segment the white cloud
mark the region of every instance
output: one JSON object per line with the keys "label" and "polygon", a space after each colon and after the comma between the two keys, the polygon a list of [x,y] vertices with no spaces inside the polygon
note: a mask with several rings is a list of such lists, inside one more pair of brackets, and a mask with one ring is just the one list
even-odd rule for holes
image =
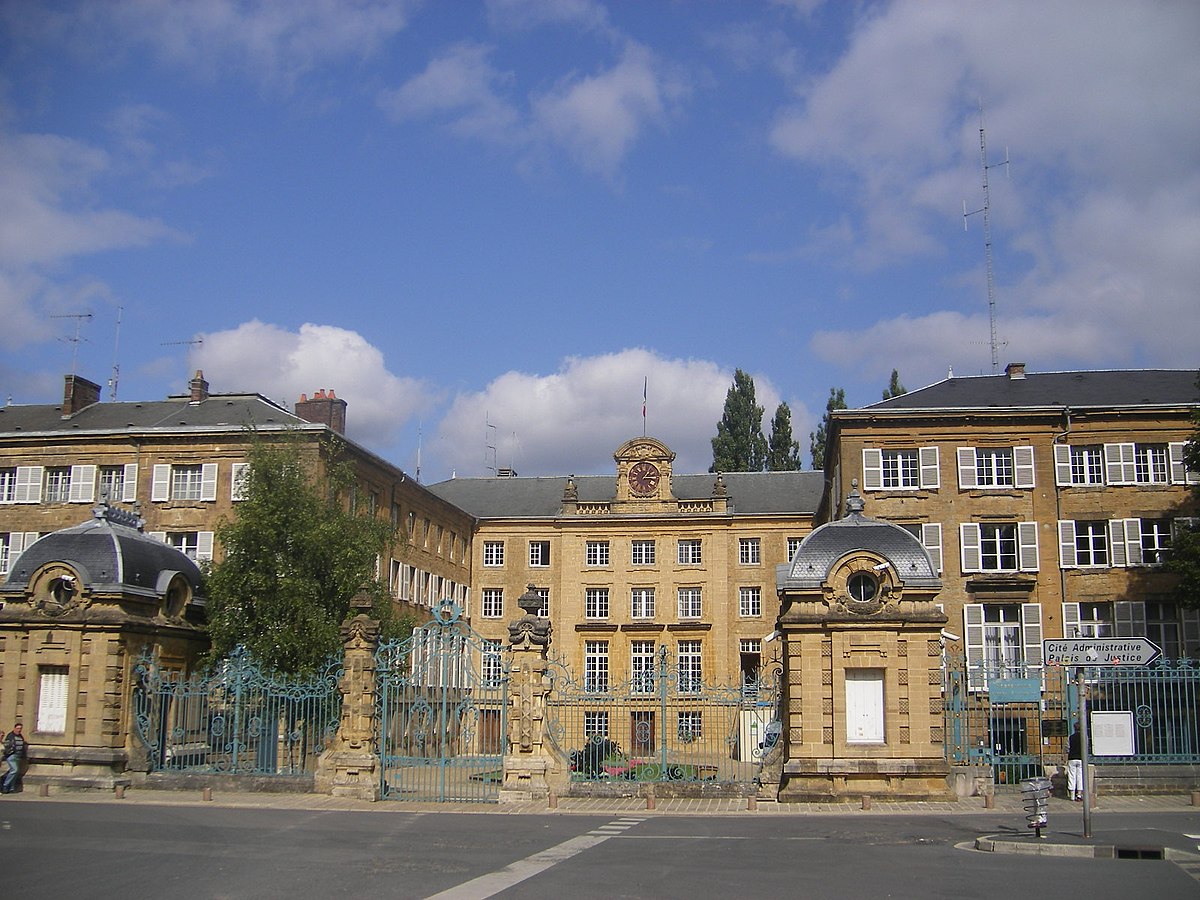
{"label": "white cloud", "polygon": [[310,396],[320,390],[331,390],[347,403],[347,437],[374,449],[387,446],[407,421],[429,407],[435,398],[433,388],[418,379],[399,377],[388,371],[381,351],[355,332],[328,325],[305,324],[296,332],[255,320],[226,331],[203,334],[203,343],[190,356],[191,367],[202,369],[214,392],[259,392],[291,410],[302,393]]}
{"label": "white cloud", "polygon": [[[496,448],[494,462],[502,467],[512,466],[522,475],[602,474],[613,471],[612,453],[625,441],[642,433],[642,388],[647,385],[647,433],[666,442],[677,454],[676,473],[705,473],[712,461],[711,444],[734,373],[708,360],[666,359],[646,349],[628,349],[600,356],[567,358],[555,374],[542,375],[510,371],[493,380],[484,390],[457,396],[440,424],[432,451],[439,469],[465,476],[484,474],[493,461],[486,449],[489,444]],[[765,410],[763,425],[767,430],[780,396],[768,379],[756,376],[756,397]],[[806,411],[793,405],[793,426],[796,436],[808,427]]]}
{"label": "white cloud", "polygon": [[534,114],[539,130],[566,149],[585,169],[610,176],[647,126],[665,126],[674,105],[687,90],[683,80],[660,65],[646,47],[630,41],[619,63],[609,69],[589,77],[572,77],[565,79],[553,90],[534,99]]}
{"label": "white cloud", "polygon": [[[1200,242],[1200,102],[1200,17],[1189,5],[1079,2],[991,4],[966,8],[951,0],[905,0],[867,11],[852,34],[847,50],[829,71],[798,88],[799,103],[779,113],[770,140],[781,154],[837,175],[850,186],[851,220],[838,222],[846,265],[872,267],[944,253],[964,198],[972,209],[980,204],[978,100],[985,104],[990,163],[997,163],[1009,145],[1013,161],[1011,180],[992,179],[993,232],[1010,254],[997,259],[998,332],[1008,358],[1053,360],[1053,364],[1187,364],[1200,338],[1200,317],[1195,315],[1194,287],[1200,277]],[[945,369],[947,361],[931,361],[921,347],[938,346],[961,358],[963,342],[985,342],[967,359],[987,359],[987,318],[935,312],[883,321],[871,333],[881,340],[900,340],[905,349],[889,350],[880,374],[911,353],[911,370]],[[813,347],[832,363],[855,336],[847,333],[822,332]],[[930,329],[918,340],[913,325]],[[961,306],[957,294],[946,305]]]}
{"label": "white cloud", "polygon": [[500,94],[512,81],[511,74],[498,72],[490,63],[491,48],[474,43],[462,43],[450,48],[431,61],[424,71],[397,88],[381,92],[379,106],[396,121],[429,116],[443,116],[450,120],[452,129],[462,136],[504,143],[517,139],[519,130],[519,112]]}
{"label": "white cloud", "polygon": [[532,29],[544,25],[575,25],[590,30],[609,31],[609,19],[607,10],[603,5],[592,0],[486,0],[489,20],[496,27],[518,30]]}

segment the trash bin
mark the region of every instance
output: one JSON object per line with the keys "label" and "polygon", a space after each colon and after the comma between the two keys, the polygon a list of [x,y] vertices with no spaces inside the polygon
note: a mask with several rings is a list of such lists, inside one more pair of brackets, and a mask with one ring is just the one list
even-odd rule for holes
{"label": "trash bin", "polygon": [[1046,827],[1048,820],[1048,802],[1052,786],[1051,779],[1042,777],[1021,780],[1021,785],[1025,810],[1027,814],[1028,827],[1036,829],[1039,837],[1041,828]]}

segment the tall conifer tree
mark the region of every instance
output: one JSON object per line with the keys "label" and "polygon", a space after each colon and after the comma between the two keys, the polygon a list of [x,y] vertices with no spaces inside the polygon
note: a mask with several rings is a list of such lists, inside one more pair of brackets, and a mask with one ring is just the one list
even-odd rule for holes
{"label": "tall conifer tree", "polygon": [[776,411],[772,421],[767,464],[768,471],[795,471],[801,468],[799,443],[793,439],[790,406],[785,402],[781,402]]}
{"label": "tall conifer tree", "polygon": [[834,410],[847,408],[844,389],[831,387],[825,413],[820,424],[815,432],[810,433],[810,449],[813,469],[819,471],[824,469],[826,445],[831,419],[831,415]]}
{"label": "tall conifer tree", "polygon": [[737,368],[732,384],[727,393],[722,419],[717,425],[717,434],[712,440],[713,462],[709,472],[737,472],[762,471],[766,465],[768,450],[768,443],[762,432],[762,419],[764,408],[756,404],[754,383],[751,376]]}

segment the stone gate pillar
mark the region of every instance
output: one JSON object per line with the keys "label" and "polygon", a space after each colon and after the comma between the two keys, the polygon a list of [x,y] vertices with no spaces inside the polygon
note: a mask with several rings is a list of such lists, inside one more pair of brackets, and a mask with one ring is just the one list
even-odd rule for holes
{"label": "stone gate pillar", "polygon": [[537,615],[543,600],[532,585],[517,601],[526,614],[509,625],[509,636],[512,654],[509,682],[507,750],[504,760],[504,776],[500,795],[502,800],[516,801],[548,797],[547,773],[550,767],[550,755],[544,744],[546,700],[551,685],[548,675],[548,648],[551,642],[552,627],[549,619]]}
{"label": "stone gate pillar", "polygon": [[356,613],[341,625],[345,671],[338,685],[342,693],[342,709],[337,735],[320,758],[316,775],[316,792],[374,801],[380,799],[380,764],[376,725],[376,677],[375,662],[381,624],[369,615],[372,605],[371,598],[360,593],[351,600],[351,611]]}

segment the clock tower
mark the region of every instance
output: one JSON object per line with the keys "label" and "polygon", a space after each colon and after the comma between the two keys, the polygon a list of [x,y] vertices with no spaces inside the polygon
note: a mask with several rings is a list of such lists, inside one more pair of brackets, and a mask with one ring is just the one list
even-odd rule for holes
{"label": "clock tower", "polygon": [[616,503],[629,504],[644,508],[649,505],[672,500],[671,477],[675,454],[663,443],[653,438],[642,437],[628,440],[613,454],[617,467]]}

